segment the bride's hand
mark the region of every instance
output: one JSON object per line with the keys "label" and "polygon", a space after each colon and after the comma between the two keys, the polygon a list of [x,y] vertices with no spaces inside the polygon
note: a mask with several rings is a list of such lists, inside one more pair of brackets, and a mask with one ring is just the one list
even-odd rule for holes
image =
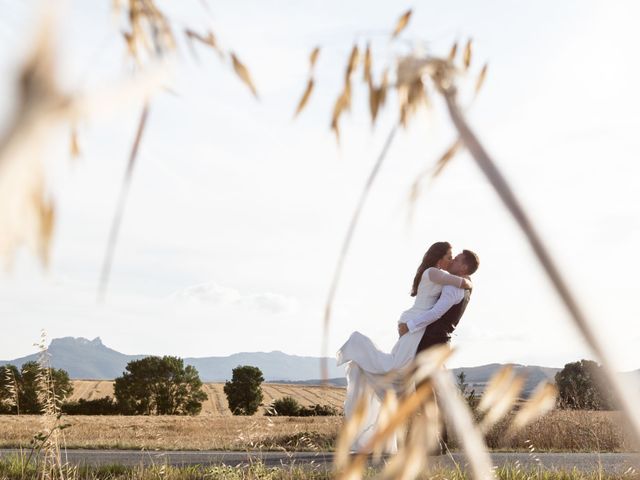
{"label": "bride's hand", "polygon": [[473,288],[473,284],[470,280],[466,279],[463,278],[463,280],[461,288],[467,290],[472,290]]}
{"label": "bride's hand", "polygon": [[398,326],[398,331],[399,337],[401,337],[405,334],[409,332],[409,331],[408,327],[406,323],[399,323]]}

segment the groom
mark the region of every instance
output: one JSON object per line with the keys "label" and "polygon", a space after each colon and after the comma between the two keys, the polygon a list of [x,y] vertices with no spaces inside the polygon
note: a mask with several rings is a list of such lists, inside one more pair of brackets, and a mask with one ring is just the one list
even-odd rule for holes
{"label": "groom", "polygon": [[[407,323],[399,323],[398,328],[400,336],[418,329],[427,326],[417,349],[416,354],[435,345],[448,343],[452,333],[462,317],[470,298],[470,290],[465,290],[451,286],[444,286],[436,304],[419,319],[413,319]],[[463,250],[463,252],[457,255],[451,263],[448,270],[452,274],[467,278],[476,271],[479,265],[479,259],[476,254],[468,250]],[[447,428],[443,425],[439,454],[444,454],[447,448],[448,440]],[[436,394],[436,403],[438,402]]]}
{"label": "groom", "polygon": [[[413,319],[406,323],[398,323],[398,331],[400,336],[417,330],[426,326],[423,336],[417,348],[416,354],[434,345],[448,343],[452,334],[460,320],[470,299],[470,291],[447,285],[442,288],[441,294],[435,305],[419,318]],[[452,274],[467,278],[476,271],[479,265],[479,257],[470,250],[463,250],[463,252],[457,255],[450,264],[448,271]]]}

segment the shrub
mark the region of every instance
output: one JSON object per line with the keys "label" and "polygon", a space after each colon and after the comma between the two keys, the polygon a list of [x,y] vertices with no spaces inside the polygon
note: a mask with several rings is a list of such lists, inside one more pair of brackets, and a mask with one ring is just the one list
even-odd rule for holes
{"label": "shrub", "polygon": [[266,415],[271,416],[301,416],[300,413],[303,408],[297,400],[290,396],[286,396],[284,397],[273,401],[267,409]]}
{"label": "shrub", "polygon": [[318,404],[307,406],[302,406],[294,397],[286,396],[271,403],[267,408],[265,415],[270,416],[295,416],[299,417],[320,416],[336,416],[340,414],[337,408],[330,405],[324,404],[325,405]]}
{"label": "shrub", "polygon": [[300,412],[300,416],[337,416],[341,414],[338,409],[330,405],[326,404],[317,404],[307,407],[303,407]]}
{"label": "shrub", "polygon": [[109,396],[98,398],[99,399],[90,400],[80,399],[76,402],[69,402],[62,405],[62,412],[69,415],[116,415],[120,413],[120,409],[118,403]]}

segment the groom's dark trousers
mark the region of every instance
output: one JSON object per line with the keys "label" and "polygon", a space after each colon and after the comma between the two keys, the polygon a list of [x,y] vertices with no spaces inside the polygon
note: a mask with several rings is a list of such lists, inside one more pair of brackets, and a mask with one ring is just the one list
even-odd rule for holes
{"label": "groom's dark trousers", "polygon": [[[452,306],[441,318],[429,325],[428,325],[418,346],[416,351],[416,355],[422,351],[439,344],[444,344],[449,342],[451,335],[457,326],[470,300],[470,291],[466,289],[463,299],[458,303]],[[446,446],[448,442],[448,436],[446,426],[443,426],[442,440]],[[436,404],[438,404],[438,399],[436,394]]]}

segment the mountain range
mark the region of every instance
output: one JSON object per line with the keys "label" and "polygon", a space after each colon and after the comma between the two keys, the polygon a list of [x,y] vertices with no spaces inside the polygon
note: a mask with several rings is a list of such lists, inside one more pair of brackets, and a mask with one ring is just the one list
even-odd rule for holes
{"label": "mountain range", "polygon": [[[261,368],[266,382],[273,382],[312,384],[320,384],[320,357],[314,357],[290,355],[279,351],[270,352],[245,352],[227,356],[194,358],[184,358],[185,364],[194,366],[198,371],[202,380],[206,382],[221,382],[231,378],[233,368],[240,365],[252,365]],[[132,355],[123,354],[104,345],[99,337],[92,340],[83,338],[65,337],[52,340],[48,348],[52,367],[66,370],[72,379],[108,380],[121,376],[128,362],[146,357],[144,354]],[[489,379],[504,365],[496,363],[474,367],[465,367],[453,369],[454,374],[465,373],[467,384],[478,392],[482,392]],[[526,381],[523,392],[526,397],[540,381],[546,380],[553,381],[555,374],[562,369],[558,368],[512,364],[515,371],[526,376]],[[335,359],[329,357],[327,362],[330,383],[340,386],[346,385],[343,368],[336,366]],[[24,357],[0,362],[0,366],[10,364],[20,367],[23,363],[38,359],[38,353]],[[637,377],[640,370],[631,373]]]}

